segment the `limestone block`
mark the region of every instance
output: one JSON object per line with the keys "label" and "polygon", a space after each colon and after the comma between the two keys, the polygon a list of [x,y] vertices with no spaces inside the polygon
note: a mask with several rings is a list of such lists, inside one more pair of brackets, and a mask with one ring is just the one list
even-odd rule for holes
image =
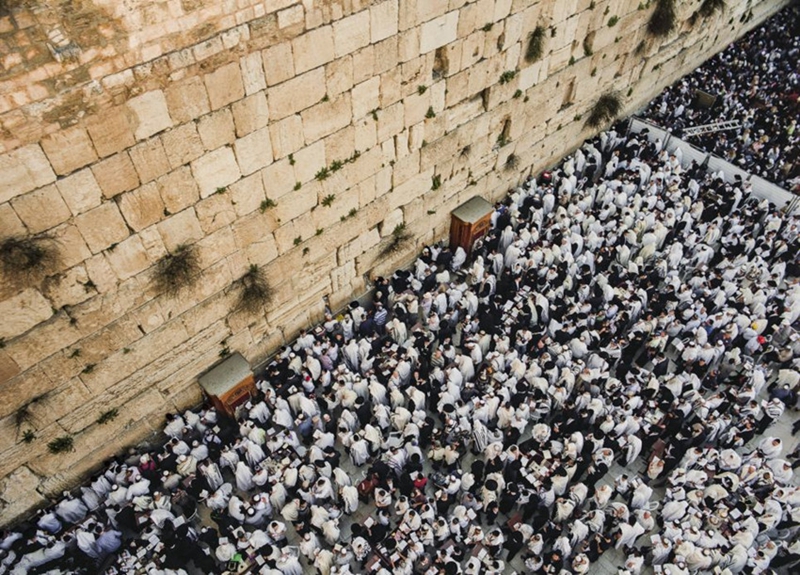
{"label": "limestone block", "polygon": [[263,183],[261,173],[256,173],[243,178],[230,186],[230,191],[231,201],[238,216],[242,216],[258,209],[265,198]]}
{"label": "limestone block", "polygon": [[204,81],[212,110],[217,110],[235,101],[242,99],[245,94],[241,74],[238,63],[234,62],[221,67],[214,71],[204,76]]}
{"label": "limestone block", "polygon": [[431,95],[427,92],[423,94],[414,93],[404,99],[404,116],[405,126],[408,127],[425,121],[425,118],[431,105]]}
{"label": "limestone block", "polygon": [[236,130],[237,136],[241,137],[268,125],[269,115],[266,94],[262,91],[247,97],[233,104],[232,109]]}
{"label": "limestone block", "polygon": [[317,68],[302,75],[293,78],[271,89],[269,101],[270,117],[274,120],[279,120],[310,107],[321,100],[326,93],[325,80],[325,73],[323,68]]}
{"label": "limestone block", "polygon": [[285,42],[271,47],[262,51],[262,56],[267,85],[272,86],[279,84],[294,77],[295,73],[293,61],[292,47],[290,42]]}
{"label": "limestone block", "polygon": [[311,185],[305,185],[299,190],[291,192],[282,198],[276,207],[272,209],[276,218],[283,223],[289,222],[304,213],[308,212],[317,205],[317,194],[315,186]]}
{"label": "limestone block", "polygon": [[301,115],[303,123],[305,142],[310,144],[331,134],[350,124],[352,119],[351,99],[350,94],[343,94],[328,102],[322,102],[304,111]]}
{"label": "limestone block", "polygon": [[400,65],[393,69],[383,73],[381,76],[381,103],[380,108],[385,109],[403,99],[406,88],[402,83],[402,71]]}
{"label": "limestone block", "polygon": [[346,18],[334,22],[333,27],[334,45],[336,57],[339,58],[354,51],[366,46],[370,43],[370,11],[364,10]]}
{"label": "limestone block", "polygon": [[395,36],[392,37],[373,45],[374,55],[374,73],[376,77],[380,74],[395,68],[399,62],[398,51],[398,38]]}
{"label": "limestone block", "polygon": [[106,255],[110,266],[118,277],[123,281],[147,269],[151,264],[141,240],[138,235],[132,235],[127,239],[118,244],[113,250],[109,250]]}
{"label": "limestone block", "polygon": [[265,73],[264,72],[262,56],[259,52],[253,52],[241,58],[240,63],[244,87],[246,95],[252,95],[260,91],[265,90],[267,86]]}
{"label": "limestone block", "polygon": [[398,50],[398,57],[401,62],[406,62],[419,56],[420,52],[420,28],[417,27],[403,32],[399,35]]}
{"label": "limestone block", "polygon": [[266,197],[276,201],[294,189],[296,181],[294,169],[287,158],[275,162],[261,171],[261,174]]}
{"label": "limestone block", "polygon": [[210,152],[191,163],[193,175],[198,184],[201,198],[205,198],[214,193],[220,188],[224,188],[239,179],[241,174],[232,149],[226,146]]}
{"label": "limestone block", "polygon": [[370,44],[354,53],[353,54],[353,81],[355,85],[370,78],[374,75],[374,49]]}
{"label": "limestone block", "polygon": [[50,232],[59,244],[60,250],[61,265],[65,268],[71,267],[81,262],[92,255],[85,242],[77,226],[69,223],[65,223],[55,228]]}
{"label": "limestone block", "polygon": [[463,7],[460,11],[458,30],[458,36],[464,38],[491,21],[494,14],[494,4],[495,0],[479,0]]}
{"label": "limestone block", "polygon": [[[78,408],[91,399],[91,395],[78,378],[72,378],[64,384],[48,393],[42,398],[29,406],[29,410],[37,422],[37,426],[48,425],[56,421],[68,413]],[[58,358],[58,364],[63,370],[64,364],[64,358]]]}
{"label": "limestone block", "polygon": [[166,90],[166,98],[170,115],[177,123],[184,123],[198,118],[210,112],[210,107],[204,83],[200,78],[195,76],[179,82],[169,84]]}
{"label": "limestone block", "polygon": [[165,174],[170,171],[170,164],[160,137],[155,137],[142,142],[129,150],[129,154],[139,177],[140,182],[145,183],[149,182]]}
{"label": "limestone block", "polygon": [[107,202],[76,217],[75,222],[81,234],[92,253],[97,253],[107,248],[114,243],[118,243],[128,237],[129,232],[116,204],[112,202]]}
{"label": "limestone block", "polygon": [[0,204],[0,239],[14,236],[27,234],[27,229],[9,203]]}
{"label": "limestone block", "polygon": [[56,173],[60,175],[66,175],[97,160],[97,155],[86,130],[79,126],[55,132],[42,139],[41,144],[43,149]]}
{"label": "limestone block", "polygon": [[396,227],[404,222],[404,215],[402,210],[398,208],[388,213],[381,224],[379,225],[379,229],[381,237],[384,238],[392,235],[393,232]]}
{"label": "limestone block", "polygon": [[354,86],[352,92],[352,116],[355,118],[361,118],[380,107],[380,91],[381,79],[378,75],[371,79]]}
{"label": "limestone block", "polygon": [[278,13],[278,26],[281,30],[290,26],[300,24],[304,22],[304,10],[302,5],[297,4],[279,12]]}
{"label": "limestone block", "polygon": [[16,213],[31,233],[36,234],[56,226],[70,218],[71,213],[55,185],[49,185],[15,199],[10,203]]}
{"label": "limestone block", "polygon": [[355,149],[362,150],[371,148],[377,144],[377,123],[370,117],[365,117],[355,123],[355,139],[354,143]]}
{"label": "limestone block", "polygon": [[[494,22],[498,22],[506,18],[510,13],[512,6],[513,0],[496,0],[494,11]],[[575,1],[572,2],[573,14],[574,12],[574,7]],[[557,4],[567,4],[570,2],[560,2]]]}
{"label": "limestone block", "polygon": [[224,226],[231,225],[236,219],[236,214],[231,203],[230,196],[230,191],[219,194],[214,194],[196,203],[194,207],[201,227],[204,233],[210,233]]}
{"label": "limestone block", "polygon": [[131,192],[122,195],[119,201],[119,206],[123,216],[130,227],[135,231],[141,230],[159,221],[163,218],[164,207],[165,207],[157,186],[156,182],[151,182]]}
{"label": "limestone block", "polygon": [[456,40],[458,36],[458,27],[459,11],[453,11],[433,20],[426,22],[421,26],[420,39],[420,53],[424,54]]}
{"label": "limestone block", "polygon": [[167,249],[171,254],[180,244],[193,243],[204,236],[194,209],[189,208],[164,220],[157,225],[158,230]]}
{"label": "limestone block", "polygon": [[98,155],[103,158],[135,145],[133,132],[128,122],[126,110],[122,105],[105,111],[103,113],[89,118],[86,123],[88,131]]}
{"label": "limestone block", "polygon": [[168,110],[167,101],[163,91],[159,90],[154,90],[128,100],[126,104],[132,114],[131,121],[136,139],[141,140],[145,139],[172,126],[173,123]]}
{"label": "limestone block", "polygon": [[338,252],[338,261],[345,262],[355,260],[356,257],[380,243],[381,237],[377,228],[372,228],[341,247]]}
{"label": "limestone block", "polygon": [[200,137],[206,150],[214,150],[222,146],[233,143],[235,136],[235,130],[233,118],[230,109],[226,108],[202,117],[198,122],[197,126]]}
{"label": "limestone block", "polygon": [[[327,158],[343,159],[352,157],[355,151],[355,130],[353,126],[349,125],[324,139],[325,150],[325,154]],[[345,181],[346,186],[356,183],[357,179],[353,177],[357,171],[354,164],[345,166],[338,174],[347,174]],[[364,174],[365,177],[369,174]]]}
{"label": "limestone block", "polygon": [[199,191],[195,180],[189,166],[184,166],[158,179],[156,182],[163,202],[168,215],[176,213],[195,203],[199,197]]}
{"label": "limestone block", "polygon": [[225,226],[206,236],[197,243],[199,258],[199,262],[201,269],[205,269],[216,263],[235,252],[237,248],[232,228],[229,226]]}
{"label": "limestone block", "polygon": [[371,42],[375,43],[395,35],[398,31],[399,20],[398,7],[398,0],[387,0],[370,7],[370,24]]}
{"label": "limestone block", "polygon": [[261,266],[265,265],[275,260],[278,255],[278,249],[276,241],[272,234],[262,232],[256,240],[249,244],[244,248],[245,254],[248,262]]}
{"label": "limestone block", "polygon": [[304,183],[314,179],[316,173],[323,167],[327,166],[324,142],[318,141],[300,150],[294,154],[295,163],[294,167],[295,173],[295,180]]}
{"label": "limestone block", "polygon": [[399,3],[399,9],[398,13],[399,25],[399,30],[406,30],[417,25],[417,4],[422,0],[406,0]]}
{"label": "limestone block", "polygon": [[334,269],[331,273],[331,277],[332,289],[335,291],[339,291],[349,284],[350,281],[355,278],[356,274],[355,263],[353,259]]}
{"label": "limestone block", "polygon": [[236,140],[234,144],[235,155],[242,175],[249,175],[265,167],[271,163],[273,158],[270,137],[270,133],[269,128],[265,127]]}
{"label": "limestone block", "polygon": [[3,524],[9,524],[20,515],[35,507],[43,506],[47,502],[43,495],[36,490],[40,483],[40,478],[27,468],[23,466],[18,468],[0,480],[0,499],[7,503],[3,505],[0,517]]}
{"label": "limestone block", "polygon": [[102,193],[94,177],[93,172],[87,168],[58,181],[56,185],[63,198],[73,215],[77,215],[97,206],[102,202]]}
{"label": "limestone block", "polygon": [[139,236],[151,262],[157,261],[168,253],[156,225],[152,226],[139,232]]}
{"label": "limestone block", "polygon": [[461,68],[465,71],[482,59],[485,45],[484,36],[482,32],[478,31],[471,34],[463,40],[462,47]]}
{"label": "limestone block", "polygon": [[15,150],[10,153],[0,156],[0,181],[4,182],[0,190],[0,203],[5,202],[18,195],[55,181],[56,177],[48,161],[39,145],[30,145]]}
{"label": "limestone block", "polygon": [[115,273],[109,264],[104,254],[98,254],[86,260],[84,264],[89,277],[94,284],[97,291],[101,293],[106,293],[116,288],[118,281]]}
{"label": "limestone block", "polygon": [[269,127],[270,131],[270,137],[274,158],[282,158],[294,153],[303,147],[304,141],[302,119],[299,114],[295,114],[280,121],[271,123]]}
{"label": "limestone block", "polygon": [[170,167],[173,169],[190,162],[201,156],[205,150],[201,139],[197,131],[197,127],[192,121],[167,131],[161,135],[161,139]]}
{"label": "limestone block", "polygon": [[53,315],[52,306],[38,290],[29,288],[9,299],[0,302],[0,317],[4,318],[0,325],[0,339],[10,339],[22,334],[43,321],[47,320]]}
{"label": "limestone block", "polygon": [[138,175],[132,162],[127,152],[122,152],[93,165],[91,169],[97,182],[100,187],[105,198],[111,198],[123,192],[131,190],[137,187],[139,183]]}
{"label": "limestone block", "polygon": [[294,67],[295,73],[300,74],[330,62],[334,57],[334,51],[333,28],[329,25],[312,30],[298,36],[291,42],[293,57],[294,55]]}
{"label": "limestone block", "polygon": [[347,57],[337,59],[328,64],[325,68],[327,92],[328,96],[332,98],[351,89],[353,85],[353,56],[345,56]]}

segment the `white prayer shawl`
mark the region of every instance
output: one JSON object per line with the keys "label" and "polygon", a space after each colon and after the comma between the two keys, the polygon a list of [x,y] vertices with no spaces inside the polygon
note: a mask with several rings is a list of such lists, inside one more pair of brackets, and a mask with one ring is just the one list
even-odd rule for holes
{"label": "white prayer shawl", "polygon": [[249,491],[254,487],[252,470],[250,468],[245,462],[240,461],[237,465],[235,473],[235,476],[237,487],[240,491]]}

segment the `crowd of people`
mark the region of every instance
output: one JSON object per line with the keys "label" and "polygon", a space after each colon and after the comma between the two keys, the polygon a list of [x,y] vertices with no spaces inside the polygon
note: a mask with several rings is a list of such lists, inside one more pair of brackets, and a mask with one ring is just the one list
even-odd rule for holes
{"label": "crowd of people", "polygon": [[[683,137],[684,128],[733,120],[738,121],[740,128],[685,137],[691,144],[722,158],[750,173],[758,175],[791,191],[800,192],[800,134],[797,129],[797,120],[800,115],[800,75],[797,64],[800,59],[800,7],[795,3],[712,58],[666,90],[651,102],[643,116],[670,130],[678,137]],[[697,97],[697,89],[716,98],[712,106]]]}
{"label": "crowd of people", "polygon": [[[719,568],[722,573],[758,573],[799,561],[800,491],[792,481],[799,454],[768,433],[777,420],[798,407],[800,342],[799,217],[780,212],[694,164],[686,167],[641,134],[624,137],[612,130],[586,144],[552,173],[519,187],[493,212],[492,229],[468,257],[462,248],[425,247],[412,269],[377,279],[373,302],[365,307],[356,302],[281,350],[258,378],[258,391],[233,422],[209,408],[167,416],[165,446],[155,451],[118,458],[90,482],[18,529],[6,532],[0,544],[2,573],[221,573],[242,564],[255,572],[297,575],[311,568],[324,575],[354,573],[584,573],[612,546],[624,553],[623,571],[637,575],[646,561],[673,575]],[[606,476],[616,461],[631,473]]]}

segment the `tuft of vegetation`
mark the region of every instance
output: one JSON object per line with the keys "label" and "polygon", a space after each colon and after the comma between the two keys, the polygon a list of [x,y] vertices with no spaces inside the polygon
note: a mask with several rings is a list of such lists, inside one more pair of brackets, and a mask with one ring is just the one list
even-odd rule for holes
{"label": "tuft of vegetation", "polygon": [[273,290],[268,281],[264,272],[256,264],[251,264],[247,272],[236,282],[240,285],[240,290],[236,308],[249,313],[255,312],[259,310],[264,306],[269,304],[273,297]]}
{"label": "tuft of vegetation", "polygon": [[338,160],[334,160],[336,161],[333,161],[330,167],[330,171],[332,172],[336,172],[340,170],[344,165],[343,161]]}
{"label": "tuft of vegetation", "polygon": [[96,421],[98,425],[103,425],[113,420],[117,417],[119,413],[117,408],[113,408],[106,411],[101,414]]}
{"label": "tuft of vegetation", "polygon": [[614,119],[622,111],[622,103],[618,94],[612,92],[602,95],[594,105],[585,123],[591,127],[597,127],[607,121]]}
{"label": "tuft of vegetation", "polygon": [[273,200],[269,198],[265,198],[267,199],[261,201],[260,208],[261,213],[263,213],[268,209],[273,208],[277,206],[277,203]]}
{"label": "tuft of vegetation", "polygon": [[222,194],[226,192],[227,191],[227,187],[223,187],[225,186],[216,188],[215,193],[216,194]]}
{"label": "tuft of vegetation", "polygon": [[132,351],[131,348],[125,347],[124,349],[123,347],[122,353],[126,355],[130,353]]}
{"label": "tuft of vegetation", "polygon": [[432,215],[436,214],[436,210],[434,209],[430,209],[428,210],[427,211],[427,215]]}
{"label": "tuft of vegetation", "polygon": [[437,174],[432,177],[432,184],[431,188],[433,191],[438,190],[441,186],[442,183],[440,174]]}
{"label": "tuft of vegetation", "polygon": [[307,256],[310,252],[310,248],[306,247],[304,247],[302,251],[302,254],[303,256]]}
{"label": "tuft of vegetation", "polygon": [[81,353],[81,350],[79,349],[75,349],[69,354],[68,358],[72,359],[75,358],[80,357]]}
{"label": "tuft of vegetation", "polygon": [[528,63],[532,63],[538,60],[543,56],[545,33],[545,28],[541,26],[537,26],[529,35],[525,55],[525,59]]}
{"label": "tuft of vegetation", "polygon": [[318,181],[322,181],[328,178],[330,174],[329,170],[327,166],[326,166],[322,168],[316,173],[315,177]]}
{"label": "tuft of vegetation", "polygon": [[517,89],[513,95],[512,97],[515,99],[516,99],[520,98],[523,94],[522,90],[521,89]]}
{"label": "tuft of vegetation", "polygon": [[347,215],[344,215],[340,216],[340,221],[344,222],[345,221],[354,217],[357,213],[357,209],[355,208],[351,208]]}
{"label": "tuft of vegetation", "polygon": [[378,120],[378,109],[373,109],[371,112],[371,116],[373,120],[377,122]]}
{"label": "tuft of vegetation", "polygon": [[399,251],[411,241],[413,237],[411,233],[408,232],[405,223],[401,223],[396,225],[387,244],[382,248],[379,257],[385,257]]}
{"label": "tuft of vegetation", "polygon": [[417,90],[419,95],[423,95],[427,90],[427,86],[425,85],[419,85]]}
{"label": "tuft of vegetation", "polygon": [[569,60],[568,65],[571,66],[575,64],[576,60],[574,56],[571,56]]}
{"label": "tuft of vegetation", "polygon": [[294,166],[296,162],[293,156],[294,155],[290,153],[288,156],[288,158],[290,165]]}
{"label": "tuft of vegetation", "polygon": [[298,181],[297,181],[294,186],[293,190],[296,191],[300,190],[302,186],[302,183]]}
{"label": "tuft of vegetation", "polygon": [[482,27],[482,31],[487,32],[491,31],[493,27],[493,22],[492,24],[491,22],[486,24]]}
{"label": "tuft of vegetation", "polygon": [[38,275],[45,275],[56,267],[60,259],[59,252],[54,244],[55,240],[48,234],[26,237],[11,237],[4,240],[0,244],[0,266],[6,274],[17,279],[26,280]]}
{"label": "tuft of vegetation", "polygon": [[154,280],[157,289],[169,296],[174,296],[184,287],[190,285],[195,281],[200,270],[198,251],[195,245],[182,244],[175,249],[174,253],[168,254],[160,259],[155,266]]}
{"label": "tuft of vegetation", "polygon": [[302,242],[302,236],[298,236],[294,238],[293,242],[294,246],[299,246]]}
{"label": "tuft of vegetation", "polygon": [[36,436],[33,430],[28,429],[23,432],[22,441],[27,444],[31,443],[36,437]]}
{"label": "tuft of vegetation", "polygon": [[608,27],[612,27],[616,25],[619,21],[619,17],[615,15],[611,17],[610,17],[608,21]]}
{"label": "tuft of vegetation", "polygon": [[705,18],[711,16],[715,12],[719,11],[723,11],[726,7],[725,0],[704,0],[700,7],[698,9],[697,13],[701,16]]}
{"label": "tuft of vegetation", "polygon": [[519,165],[519,158],[513,153],[506,158],[505,169],[511,171],[517,169]]}
{"label": "tuft of vegetation", "polygon": [[432,106],[429,106],[429,107],[425,115],[425,118],[430,119],[435,118],[436,114]]}
{"label": "tuft of vegetation", "polygon": [[584,39],[583,44],[584,56],[589,57],[593,55],[593,50],[589,39],[588,37]]}
{"label": "tuft of vegetation", "polygon": [[516,70],[507,70],[501,74],[499,81],[500,84],[503,85],[510,82],[515,78],[516,74]]}
{"label": "tuft of vegetation", "polygon": [[647,29],[650,34],[654,36],[661,37],[668,35],[676,26],[676,21],[675,0],[657,0],[656,6],[648,22]]}
{"label": "tuft of vegetation", "polygon": [[324,231],[323,228],[317,228],[315,232],[315,235],[318,236],[322,235]]}
{"label": "tuft of vegetation", "polygon": [[230,349],[227,345],[223,345],[218,354],[218,356],[222,359],[229,356],[231,353]]}
{"label": "tuft of vegetation", "polygon": [[325,207],[330,207],[334,202],[336,198],[335,194],[330,194],[326,196],[321,200],[321,204]]}
{"label": "tuft of vegetation", "polygon": [[93,372],[95,368],[95,364],[90,363],[85,366],[82,371],[83,374],[89,374]]}
{"label": "tuft of vegetation", "polygon": [[328,102],[330,99],[328,94],[326,93],[321,100],[321,102]]}
{"label": "tuft of vegetation", "polygon": [[50,452],[55,454],[74,451],[74,441],[73,437],[69,435],[65,435],[57,438],[49,442],[47,446]]}
{"label": "tuft of vegetation", "polygon": [[460,152],[460,157],[465,158],[469,156],[471,151],[471,146],[468,144],[462,148]]}

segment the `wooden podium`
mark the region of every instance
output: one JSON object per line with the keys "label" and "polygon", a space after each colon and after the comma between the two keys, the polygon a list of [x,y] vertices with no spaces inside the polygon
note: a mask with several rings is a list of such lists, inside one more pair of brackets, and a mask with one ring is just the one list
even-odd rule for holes
{"label": "wooden podium", "polygon": [[450,247],[453,251],[460,246],[469,254],[476,240],[482,237],[489,231],[491,224],[491,217],[494,208],[491,203],[479,196],[475,196],[454,210],[451,215],[450,242]]}
{"label": "wooden podium", "polygon": [[254,375],[247,360],[240,353],[234,353],[219,364],[200,377],[198,381],[216,409],[234,419],[237,406],[248,401],[256,392]]}

